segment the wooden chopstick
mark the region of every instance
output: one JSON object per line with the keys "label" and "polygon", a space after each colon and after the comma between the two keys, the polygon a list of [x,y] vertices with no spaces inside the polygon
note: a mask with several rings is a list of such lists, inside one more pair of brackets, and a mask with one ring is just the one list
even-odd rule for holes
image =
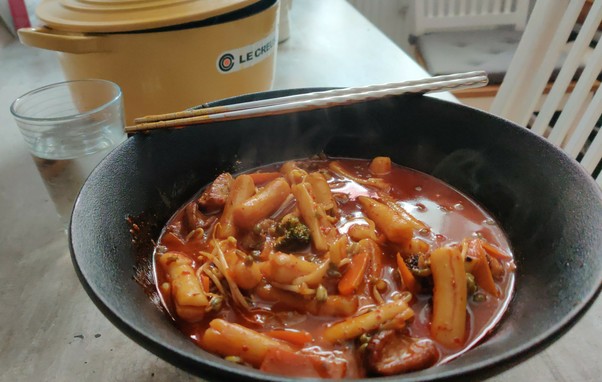
{"label": "wooden chopstick", "polygon": [[486,73],[481,71],[471,72],[426,78],[426,79],[360,87],[330,90],[242,103],[225,106],[213,107],[139,118],[135,120],[136,124],[125,128],[126,133],[141,132],[156,129],[177,127],[221,121],[287,113],[289,112],[328,107],[407,93],[421,93],[458,90],[485,86],[488,81]]}

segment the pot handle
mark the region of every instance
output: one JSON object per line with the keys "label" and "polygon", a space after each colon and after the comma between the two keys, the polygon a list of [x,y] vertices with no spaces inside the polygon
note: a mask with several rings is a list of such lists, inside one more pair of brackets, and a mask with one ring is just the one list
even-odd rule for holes
{"label": "pot handle", "polygon": [[62,52],[80,54],[87,53],[104,52],[109,50],[105,46],[105,37],[101,36],[77,33],[70,33],[57,31],[44,27],[38,28],[22,28],[18,30],[19,39],[23,44],[34,47],[50,50]]}

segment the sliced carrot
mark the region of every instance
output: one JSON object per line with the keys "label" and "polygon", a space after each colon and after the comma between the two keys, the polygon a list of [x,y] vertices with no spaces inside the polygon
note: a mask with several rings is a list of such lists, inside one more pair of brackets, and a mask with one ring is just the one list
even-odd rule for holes
{"label": "sliced carrot", "polygon": [[205,293],[209,292],[210,288],[210,281],[209,277],[203,274],[202,274],[200,278],[201,278],[201,284]]}
{"label": "sliced carrot", "polygon": [[484,250],[491,256],[498,259],[499,260],[511,260],[512,256],[504,252],[495,246],[483,240],[481,240],[481,244]]}
{"label": "sliced carrot", "polygon": [[249,174],[250,176],[253,180],[256,186],[257,185],[274,180],[275,179],[282,176],[282,173],[278,172],[266,172],[262,173],[261,172],[257,173],[253,173]]}
{"label": "sliced carrot", "polygon": [[485,251],[483,248],[481,240],[475,239],[468,242],[468,252],[480,259],[479,261],[474,267],[472,272],[478,285],[486,291],[496,297],[500,296],[496,286],[487,260]]}
{"label": "sliced carrot", "polygon": [[351,260],[351,262],[347,270],[339,282],[338,287],[339,293],[342,295],[350,295],[357,290],[362,282],[369,260],[369,253],[366,251],[359,251]]}
{"label": "sliced carrot", "polygon": [[313,337],[309,332],[300,330],[296,331],[288,330],[274,330],[264,333],[274,338],[286,341],[296,345],[302,346],[308,343],[313,341]]}
{"label": "sliced carrot", "polygon": [[401,278],[405,287],[413,294],[417,294],[420,290],[420,285],[416,279],[407,266],[405,262],[399,253],[397,253],[397,263],[399,270]]}

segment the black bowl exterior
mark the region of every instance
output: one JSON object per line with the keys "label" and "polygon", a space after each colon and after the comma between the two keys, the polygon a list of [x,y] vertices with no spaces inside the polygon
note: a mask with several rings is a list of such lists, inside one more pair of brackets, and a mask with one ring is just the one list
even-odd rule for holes
{"label": "black bowl exterior", "polygon": [[[507,233],[518,265],[515,294],[508,313],[489,339],[453,362],[422,371],[404,375],[408,380],[432,380],[482,371],[533,353],[562,333],[581,315],[599,293],[602,283],[602,195],[599,187],[577,164],[547,142],[525,129],[485,113],[428,97],[408,95],[319,110],[219,123],[133,136],[100,164],[83,187],[73,211],[70,238],[74,266],[87,292],[103,313],[127,335],[167,361],[205,378],[260,380],[289,380],[229,363],[198,348],[180,333],[134,280],[134,270],[139,265],[140,247],[132,244],[128,217],[140,217],[148,229],[147,244],[158,236],[162,227],[175,211],[221,172],[244,170],[263,164],[304,157],[323,152],[331,156],[369,158],[379,155],[390,156],[394,162],[438,177],[470,196],[491,212]],[[246,97],[270,97],[269,93]]]}

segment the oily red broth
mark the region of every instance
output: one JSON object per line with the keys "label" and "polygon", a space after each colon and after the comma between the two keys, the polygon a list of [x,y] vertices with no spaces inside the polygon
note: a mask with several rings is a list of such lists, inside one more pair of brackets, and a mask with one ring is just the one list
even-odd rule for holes
{"label": "oily red broth", "polygon": [[[376,175],[370,171],[370,161],[350,159],[314,159],[295,162],[301,174],[321,173],[327,182],[337,210],[329,235],[339,238],[349,234],[350,227],[357,225],[367,226],[367,213],[357,197],[366,196],[380,202],[388,201],[396,204],[428,228],[413,228],[411,235],[429,248],[419,257],[409,244],[394,243],[386,238],[377,225],[374,229],[381,254],[378,261],[372,256],[351,296],[339,296],[356,304],[347,314],[332,315],[316,300],[336,298],[340,294],[339,285],[362,251],[355,240],[346,239],[345,252],[350,260],[338,267],[333,267],[331,257],[328,271],[321,279],[319,287],[307,287],[313,294],[289,290],[290,286],[276,282],[267,265],[281,252],[312,263],[323,264],[325,256],[330,256],[334,243],[330,241],[327,252],[317,250],[314,241],[290,251],[278,251],[271,247],[275,238],[267,234],[265,241],[249,239],[257,228],[236,228],[236,244],[225,244],[254,267],[261,267],[261,281],[251,288],[239,288],[248,305],[244,307],[233,298],[231,286],[221,274],[221,294],[199,268],[210,260],[198,254],[216,251],[209,243],[216,238],[217,224],[224,209],[200,205],[198,195],[170,219],[159,239],[156,252],[156,281],[165,306],[179,329],[201,347],[219,354],[235,362],[245,363],[269,372],[292,376],[342,377],[352,378],[417,370],[451,360],[469,349],[489,333],[500,319],[510,300],[514,282],[514,265],[509,244],[502,230],[488,213],[464,195],[436,178],[393,164],[389,173]],[[384,304],[393,305],[405,291],[404,299],[409,299],[396,256],[399,251],[406,264],[427,259],[431,252],[443,247],[461,253],[466,262],[468,242],[479,248],[481,242],[497,250],[504,257],[498,258],[483,250],[483,257],[494,271],[497,297],[477,285],[478,290],[467,297],[465,331],[459,345],[448,346],[434,340],[431,325],[433,318],[433,276],[416,276],[429,271],[428,267],[410,269],[419,283],[420,292],[412,294],[407,305],[413,313],[412,317],[390,329],[392,320],[352,338],[334,341],[326,339],[335,324],[379,309]],[[177,313],[174,274],[160,257],[177,252],[177,262],[189,262],[203,290],[222,296],[219,306],[193,319],[182,317]],[[245,354],[254,352],[253,343],[243,344],[241,349],[221,344],[216,352],[215,337],[211,345],[206,331],[215,332],[210,323],[217,319],[241,325],[276,341],[276,348],[283,342],[285,349],[271,350],[259,360]],[[299,215],[300,223],[305,223],[296,198],[290,195],[278,210],[270,214],[269,220],[277,221],[291,215]],[[250,171],[263,174],[255,177],[254,187],[260,191],[268,185],[282,168],[282,164],[274,164]],[[413,349],[408,343],[419,347],[409,353],[420,360],[417,364],[389,367],[385,354]],[[378,186],[357,183],[371,178],[378,179]],[[421,337],[430,343],[421,348]],[[292,183],[288,173],[280,175]],[[314,206],[319,204],[313,193]],[[205,226],[200,231],[199,222]]]}

